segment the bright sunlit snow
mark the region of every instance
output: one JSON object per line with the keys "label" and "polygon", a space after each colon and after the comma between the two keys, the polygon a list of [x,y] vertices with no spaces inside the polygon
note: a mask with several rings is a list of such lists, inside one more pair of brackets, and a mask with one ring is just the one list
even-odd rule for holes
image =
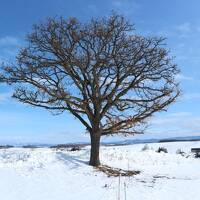
{"label": "bright sunlit snow", "polygon": [[[108,177],[103,173],[92,167],[88,166],[87,162],[89,158],[89,147],[85,147],[80,151],[73,152],[66,150],[63,151],[45,148],[37,149],[25,149],[21,148],[5,149],[0,149],[0,191],[2,200],[95,200],[117,200],[119,196],[121,200],[137,200],[199,200],[200,192],[199,188],[200,182],[200,159],[195,158],[190,152],[191,147],[200,147],[200,142],[178,142],[174,143],[165,143],[149,144],[146,150],[142,150],[145,144],[123,146],[101,147],[101,159],[103,164],[124,169],[135,170],[140,170],[141,174],[131,177],[121,177],[120,182],[118,177]],[[157,153],[156,150],[162,146],[168,148],[168,153]],[[183,156],[176,153],[178,148],[187,153]]]}

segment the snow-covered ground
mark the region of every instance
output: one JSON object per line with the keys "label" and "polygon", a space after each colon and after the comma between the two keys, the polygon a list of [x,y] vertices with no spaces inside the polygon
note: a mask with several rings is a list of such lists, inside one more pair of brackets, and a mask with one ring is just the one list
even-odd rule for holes
{"label": "snow-covered ground", "polygon": [[[124,146],[101,147],[101,160],[103,164],[124,169],[135,170],[141,170],[140,174],[133,177],[121,177],[119,182],[119,177],[109,177],[92,167],[88,166],[87,162],[89,158],[89,147],[85,147],[80,151],[71,152],[66,150],[64,151],[45,148],[35,149],[30,149],[16,148],[4,150],[0,150],[0,199],[5,200],[117,200],[119,195],[121,200],[200,200],[200,159],[195,159],[189,150],[193,147],[200,147],[200,142],[177,142],[175,143],[149,144],[147,150],[141,151],[145,144],[139,144]],[[157,153],[156,150],[161,146],[167,147],[169,153]],[[185,157],[175,153],[178,148],[186,152]]]}

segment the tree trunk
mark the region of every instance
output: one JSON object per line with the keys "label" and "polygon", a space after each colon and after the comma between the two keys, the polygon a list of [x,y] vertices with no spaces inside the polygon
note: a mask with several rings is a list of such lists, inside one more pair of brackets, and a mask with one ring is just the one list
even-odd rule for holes
{"label": "tree trunk", "polygon": [[90,134],[91,140],[91,145],[90,156],[90,160],[89,165],[94,166],[99,166],[100,164],[99,154],[100,144],[100,134],[98,133],[92,134],[92,133]]}

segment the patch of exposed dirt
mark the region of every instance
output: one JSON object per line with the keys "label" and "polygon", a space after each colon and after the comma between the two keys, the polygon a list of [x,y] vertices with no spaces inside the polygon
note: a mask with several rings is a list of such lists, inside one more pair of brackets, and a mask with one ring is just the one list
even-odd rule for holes
{"label": "patch of exposed dirt", "polygon": [[137,175],[141,172],[140,171],[130,170],[124,170],[119,168],[115,168],[105,165],[101,165],[95,168],[97,169],[97,170],[102,172],[106,174],[109,177],[127,176],[128,177],[132,176]]}

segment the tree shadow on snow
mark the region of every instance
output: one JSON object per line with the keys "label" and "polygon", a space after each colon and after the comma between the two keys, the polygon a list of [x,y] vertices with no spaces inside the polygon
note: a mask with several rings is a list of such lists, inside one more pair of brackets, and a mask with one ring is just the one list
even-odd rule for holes
{"label": "tree shadow on snow", "polygon": [[86,161],[84,161],[80,159],[76,156],[69,155],[65,153],[61,152],[56,152],[56,156],[58,160],[64,163],[65,165],[70,166],[71,169],[73,169],[81,167],[81,165],[88,165],[88,162]]}

